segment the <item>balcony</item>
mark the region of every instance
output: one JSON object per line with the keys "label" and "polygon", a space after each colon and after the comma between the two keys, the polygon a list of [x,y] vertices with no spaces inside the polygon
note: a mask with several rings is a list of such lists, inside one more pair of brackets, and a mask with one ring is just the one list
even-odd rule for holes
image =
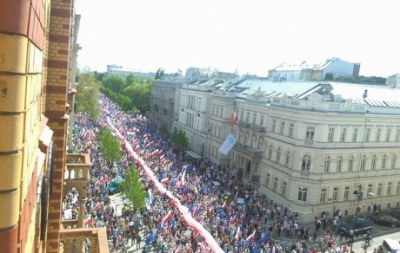
{"label": "balcony", "polygon": [[251,126],[251,124],[241,120],[239,121],[238,122],[239,127],[248,128],[252,127]]}
{"label": "balcony", "polygon": [[[110,252],[109,250],[107,237],[106,228],[102,228],[78,229],[66,229],[68,230],[62,229],[60,231],[60,240],[62,245],[60,251],[61,252],[79,252],[102,253],[106,253]],[[90,248],[88,249],[86,245],[87,238],[90,242]]]}
{"label": "balcony", "polygon": [[262,157],[262,151],[259,150],[248,146],[246,145],[244,145],[237,141],[234,146],[236,149],[246,154],[252,158],[257,159],[261,159]]}
{"label": "balcony", "polygon": [[253,131],[261,132],[264,133],[266,132],[266,128],[253,123],[252,123],[250,127]]}

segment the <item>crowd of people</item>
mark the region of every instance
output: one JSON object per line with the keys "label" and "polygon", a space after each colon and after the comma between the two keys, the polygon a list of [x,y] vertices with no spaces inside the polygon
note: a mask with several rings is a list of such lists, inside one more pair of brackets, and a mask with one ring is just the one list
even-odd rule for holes
{"label": "crowd of people", "polygon": [[[122,252],[133,245],[144,252],[151,250],[155,252],[211,252],[215,250],[204,237],[203,233],[187,222],[181,212],[165,193],[161,193],[144,169],[144,165],[151,169],[158,181],[184,205],[197,222],[208,231],[223,252],[318,252],[309,246],[308,241],[317,239],[318,229],[303,227],[297,214],[282,206],[269,204],[266,196],[262,195],[251,185],[243,183],[227,167],[215,165],[204,160],[186,159],[185,152],[174,146],[166,136],[160,135],[154,125],[145,116],[125,114],[106,97],[101,96],[100,105],[102,112],[97,122],[91,122],[83,113],[77,116],[74,124],[77,130],[74,135],[74,142],[78,152],[91,154],[91,177],[88,183],[85,210],[85,227],[106,227],[111,249],[116,252]],[[146,207],[139,210],[134,210],[124,207],[121,213],[117,214],[110,202],[106,186],[117,176],[123,176],[123,171],[134,163],[140,175],[140,180],[147,192]],[[113,126],[145,164],[142,164],[130,154],[122,139],[120,139],[123,156],[117,166],[110,166],[104,159],[96,139],[96,135],[102,127],[110,127],[110,121]],[[284,249],[273,240],[281,236],[291,237],[293,241],[292,247]],[[65,206],[78,208],[77,199],[78,193],[72,192],[66,195]]]}

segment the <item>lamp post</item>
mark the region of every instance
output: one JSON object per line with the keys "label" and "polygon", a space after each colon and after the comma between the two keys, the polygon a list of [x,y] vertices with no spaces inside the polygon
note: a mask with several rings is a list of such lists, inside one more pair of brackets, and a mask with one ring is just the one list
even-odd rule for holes
{"label": "lamp post", "polygon": [[[359,202],[362,197],[361,186],[361,184],[359,183],[356,184],[356,188],[353,192],[353,193],[356,197],[355,218],[357,218],[357,215],[359,206]],[[352,252],[352,249],[354,237],[354,232],[353,230],[353,235],[350,235],[350,253]]]}

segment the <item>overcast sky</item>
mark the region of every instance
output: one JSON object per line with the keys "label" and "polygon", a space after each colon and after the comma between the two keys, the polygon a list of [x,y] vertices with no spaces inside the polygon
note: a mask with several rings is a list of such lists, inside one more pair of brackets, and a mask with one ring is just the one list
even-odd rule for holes
{"label": "overcast sky", "polygon": [[82,48],[78,55],[79,66],[98,71],[105,71],[108,64],[117,64],[125,67],[155,72],[160,67],[171,73],[189,67],[207,67],[216,68],[222,71],[255,74],[266,77],[268,70],[284,62],[297,63],[304,60],[317,63],[322,62],[329,58],[336,57],[347,61],[361,63],[360,75],[373,75],[385,77],[400,72],[400,0],[223,0],[76,0],[76,13],[82,15],[78,38],[78,42]]}

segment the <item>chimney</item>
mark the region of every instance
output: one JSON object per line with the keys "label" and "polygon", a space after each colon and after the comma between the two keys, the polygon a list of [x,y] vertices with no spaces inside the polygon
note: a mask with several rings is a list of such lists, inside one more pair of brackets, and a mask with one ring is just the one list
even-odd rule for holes
{"label": "chimney", "polygon": [[368,90],[365,90],[363,96],[364,99],[366,99],[368,95]]}

